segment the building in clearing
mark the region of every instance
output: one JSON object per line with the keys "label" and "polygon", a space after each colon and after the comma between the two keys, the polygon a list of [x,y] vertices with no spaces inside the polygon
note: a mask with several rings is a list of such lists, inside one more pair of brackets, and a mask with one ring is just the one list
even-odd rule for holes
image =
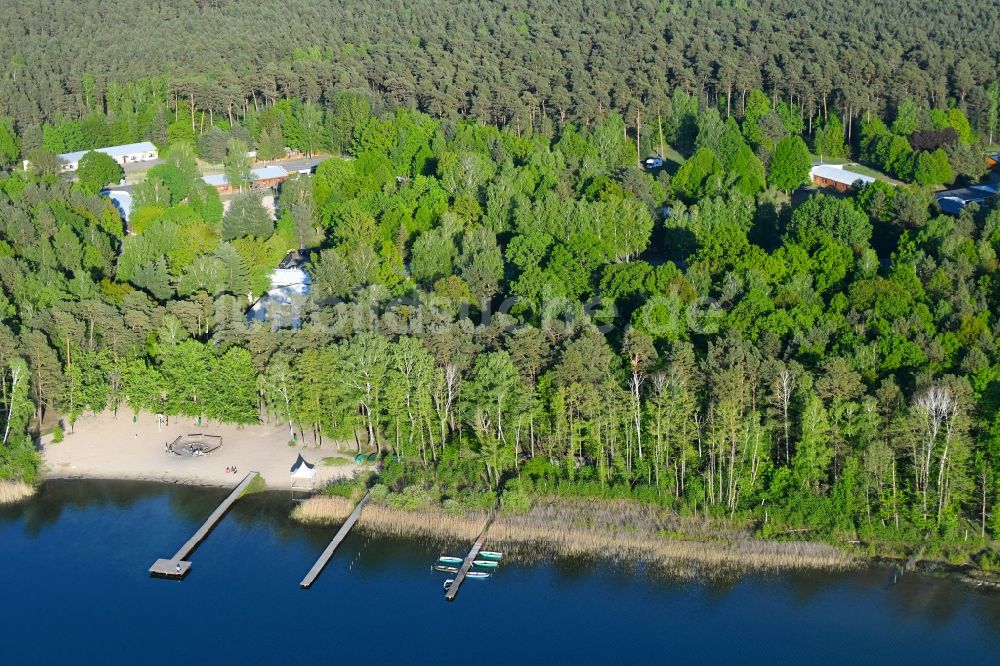
{"label": "building in clearing", "polygon": [[132,197],[130,192],[122,190],[105,190],[100,193],[108,197],[112,202],[125,222],[129,222],[132,208]]}
{"label": "building in clearing", "polygon": [[293,250],[286,257],[272,273],[270,288],[252,306],[246,314],[248,322],[267,322],[275,329],[287,326],[297,328],[300,324],[301,314],[311,289],[311,277],[304,267],[307,258],[298,252]]}
{"label": "building in clearing", "polygon": [[950,190],[935,193],[935,198],[943,213],[957,216],[969,204],[989,205],[997,199],[999,187],[995,184],[979,183],[981,184]]}
{"label": "building in clearing", "polygon": [[[251,188],[268,188],[276,186],[288,178],[289,174],[282,166],[267,166],[251,169]],[[239,190],[229,185],[225,174],[215,174],[213,175],[203,176],[203,180],[217,189],[220,194],[228,194]]]}
{"label": "building in clearing", "polygon": [[[93,149],[93,151],[103,153],[113,158],[119,165],[124,166],[128,164],[150,161],[158,159],[158,151],[155,145],[150,142],[137,143],[115,146]],[[91,150],[85,150],[57,155],[62,163],[61,171],[65,173],[73,172],[78,169],[80,159]],[[31,164],[26,159],[23,164],[26,170]]]}
{"label": "building in clearing", "polygon": [[811,182],[819,187],[831,188],[841,192],[846,192],[859,182],[863,185],[875,182],[875,178],[848,170],[841,165],[816,165],[810,171]]}

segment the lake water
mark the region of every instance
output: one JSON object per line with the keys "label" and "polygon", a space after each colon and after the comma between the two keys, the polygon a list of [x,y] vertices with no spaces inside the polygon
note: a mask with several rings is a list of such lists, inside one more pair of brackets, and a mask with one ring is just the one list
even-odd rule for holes
{"label": "lake water", "polygon": [[[466,582],[454,604],[443,601],[442,575],[429,573],[429,564],[442,552],[440,544],[377,538],[355,530],[310,591],[297,586],[335,530],[303,527],[289,520],[290,496],[274,492],[243,498],[192,556],[192,573],[182,582],[150,578],[146,571],[155,558],[171,556],[225,495],[225,491],[123,482],[51,481],[28,503],[0,508],[0,664],[67,663],[157,664],[164,663],[352,663],[382,661],[397,663],[618,663],[641,660],[654,663],[901,663],[1000,664],[1000,594],[981,592],[948,580],[909,574],[892,587],[889,567],[875,567],[847,573],[797,573],[746,577],[725,584],[668,580],[611,564],[560,560],[527,566],[505,563],[491,580]],[[463,544],[455,544],[451,554],[461,554]]]}

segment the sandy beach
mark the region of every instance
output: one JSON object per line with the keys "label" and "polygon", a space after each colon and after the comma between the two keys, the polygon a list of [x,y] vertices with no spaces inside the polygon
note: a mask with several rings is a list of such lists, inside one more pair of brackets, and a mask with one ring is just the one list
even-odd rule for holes
{"label": "sandy beach", "polygon": [[[169,423],[158,425],[154,414],[140,413],[133,424],[131,411],[119,411],[117,418],[110,412],[79,417],[73,433],[67,432],[62,442],[54,443],[50,435],[42,439],[42,453],[45,478],[91,478],[159,481],[194,485],[233,486],[248,472],[257,470],[271,489],[287,489],[291,488],[290,469],[300,452],[307,462],[316,465],[315,487],[319,489],[330,480],[352,476],[357,468],[353,463],[332,466],[323,464],[323,458],[341,458],[351,462],[353,456],[350,452],[338,451],[333,444],[297,446],[289,446],[288,426],[278,425],[239,426],[208,421],[199,426],[197,420],[183,417],[169,417]],[[165,452],[165,443],[192,432],[222,436],[221,449],[201,457],[176,456]],[[234,466],[238,474],[227,473],[225,468]]]}

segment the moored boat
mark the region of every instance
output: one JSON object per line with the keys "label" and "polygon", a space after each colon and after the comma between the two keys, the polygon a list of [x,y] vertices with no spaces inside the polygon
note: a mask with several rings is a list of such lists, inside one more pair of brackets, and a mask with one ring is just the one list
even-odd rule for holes
{"label": "moored boat", "polygon": [[444,581],[443,588],[444,590],[448,590],[454,582],[454,579],[448,579]]}
{"label": "moored boat", "polygon": [[446,556],[441,556],[438,561],[443,564],[454,565],[458,565],[464,562],[463,558],[458,557]]}
{"label": "moored boat", "polygon": [[499,563],[493,560],[477,560],[479,559],[473,561],[473,565],[478,567],[485,568],[497,568]]}
{"label": "moored boat", "polygon": [[444,573],[456,574],[458,571],[458,567],[438,564],[432,567],[433,571],[437,572]]}
{"label": "moored boat", "polygon": [[479,556],[484,559],[497,561],[501,560],[503,555],[501,552],[487,551],[480,551]]}
{"label": "moored boat", "polygon": [[469,578],[482,579],[489,578],[491,574],[486,572],[473,571],[469,571],[465,576]]}

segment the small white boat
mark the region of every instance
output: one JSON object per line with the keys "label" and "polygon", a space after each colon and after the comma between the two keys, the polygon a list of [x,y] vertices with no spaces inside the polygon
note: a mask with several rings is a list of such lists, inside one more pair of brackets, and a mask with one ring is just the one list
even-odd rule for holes
{"label": "small white boat", "polygon": [[470,571],[466,574],[466,578],[484,579],[489,578],[491,574],[486,572]]}
{"label": "small white boat", "polygon": [[443,573],[457,574],[459,569],[454,566],[443,565],[437,564],[432,567],[432,570],[436,572]]}
{"label": "small white boat", "polygon": [[449,579],[445,580],[443,585],[443,589],[447,591],[451,586],[454,582],[454,579]]}
{"label": "small white boat", "polygon": [[438,562],[442,564],[453,565],[458,565],[464,562],[463,558],[458,557],[446,556],[440,556]]}

